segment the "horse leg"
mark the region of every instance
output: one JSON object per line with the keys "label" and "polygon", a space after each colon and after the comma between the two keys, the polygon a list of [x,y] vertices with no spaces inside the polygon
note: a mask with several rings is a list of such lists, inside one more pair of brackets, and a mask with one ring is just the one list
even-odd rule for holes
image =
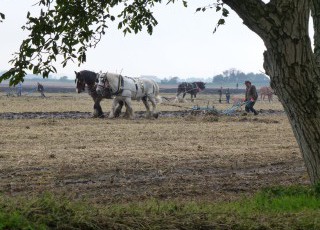
{"label": "horse leg", "polygon": [[130,97],[126,97],[124,100],[124,101],[126,105],[129,118],[130,119],[134,119],[134,115],[131,102],[131,98]]}
{"label": "horse leg", "polygon": [[94,105],[93,109],[94,107],[93,116],[95,118],[103,118],[104,116],[100,103],[101,99],[97,99],[94,101]]}
{"label": "horse leg", "polygon": [[179,102],[179,96],[181,93],[182,92],[178,90],[176,97],[174,101],[175,102]]}
{"label": "horse leg", "polygon": [[154,118],[158,118],[159,114],[158,113],[156,110],[156,105],[157,105],[155,97],[149,97],[149,99],[152,105],[153,109],[152,110],[152,114]]}
{"label": "horse leg", "polygon": [[142,97],[142,100],[145,106],[146,110],[146,116],[147,118],[151,118],[151,113],[149,104],[147,100],[148,99],[147,96],[143,96],[145,97]]}
{"label": "horse leg", "polygon": [[125,103],[121,100],[120,100],[118,105],[115,110],[114,117],[119,117],[121,113],[122,108],[124,104]]}
{"label": "horse leg", "polygon": [[186,93],[183,93],[183,100],[186,95]]}
{"label": "horse leg", "polygon": [[119,99],[118,98],[114,98],[113,103],[112,101],[112,106],[109,116],[110,120],[111,119],[115,117],[115,111],[117,104],[118,106]]}
{"label": "horse leg", "polygon": [[129,111],[130,109],[126,103],[124,101],[124,104],[126,108],[126,109],[125,113],[123,117],[129,118],[130,116]]}
{"label": "horse leg", "polygon": [[194,102],[194,98],[192,97],[195,95],[191,94],[191,102]]}

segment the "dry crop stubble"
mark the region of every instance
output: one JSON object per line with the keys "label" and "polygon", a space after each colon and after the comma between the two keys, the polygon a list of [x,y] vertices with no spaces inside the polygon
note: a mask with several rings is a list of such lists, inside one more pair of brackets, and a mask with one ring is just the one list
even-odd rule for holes
{"label": "dry crop stubble", "polygon": [[[264,186],[286,184],[309,184],[298,147],[285,114],[281,113],[272,113],[259,116],[232,117],[221,116],[214,119],[210,116],[161,117],[155,121],[142,118],[134,120],[120,119],[58,119],[54,117],[45,119],[0,119],[1,134],[0,165],[0,192],[6,194],[35,195],[44,191],[68,195],[75,198],[86,197],[94,202],[104,203],[143,199],[153,197],[164,199],[172,198],[181,199],[232,199],[242,194],[249,194]],[[88,95],[71,95],[49,94],[47,99],[35,98],[12,98],[0,97],[0,103],[5,105],[0,112],[26,112],[75,111],[92,112],[92,102]],[[262,109],[282,110],[278,101],[270,104],[258,102],[256,108]],[[181,108],[163,104],[158,107],[160,111],[173,111]],[[110,99],[102,102],[104,111],[108,111],[111,104]],[[144,110],[142,102],[134,102],[135,111]],[[180,104],[191,108],[192,102]],[[227,108],[225,104],[215,106],[220,109]],[[202,99],[206,100],[209,96],[203,95]]]}

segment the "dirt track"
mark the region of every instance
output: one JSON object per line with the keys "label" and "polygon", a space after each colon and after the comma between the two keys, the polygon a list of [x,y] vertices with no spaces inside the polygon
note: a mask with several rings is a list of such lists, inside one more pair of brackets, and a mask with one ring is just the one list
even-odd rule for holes
{"label": "dirt track", "polygon": [[[10,113],[12,112],[6,113],[0,113],[0,119],[45,119],[49,118],[64,119],[76,119],[83,118],[85,119],[92,118],[92,113],[88,112],[72,111],[68,111],[66,112],[32,112]],[[161,117],[183,117],[187,116],[192,115],[204,116],[205,114],[210,112],[194,110],[181,110],[179,111],[161,111],[160,114]],[[284,114],[284,111],[274,110],[264,110],[260,109],[260,116],[273,115],[277,115]],[[135,118],[140,119],[145,119],[145,111],[135,111]],[[231,116],[242,116],[243,112],[236,111],[238,112],[232,112]],[[222,116],[218,111],[212,111],[213,114]],[[107,117],[109,113],[107,111],[104,116]]]}

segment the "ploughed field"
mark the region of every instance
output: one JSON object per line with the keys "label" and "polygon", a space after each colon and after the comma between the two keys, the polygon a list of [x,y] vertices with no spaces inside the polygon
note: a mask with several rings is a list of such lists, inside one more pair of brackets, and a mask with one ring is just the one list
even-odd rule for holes
{"label": "ploughed field", "polygon": [[[144,107],[142,102],[134,102],[133,107],[136,112],[136,120],[129,120],[122,117],[114,119],[102,118],[91,118],[93,103],[88,94],[62,93],[46,93],[47,98],[40,98],[37,93],[21,97],[8,97],[0,93],[0,193],[7,195],[33,196],[46,191],[61,195],[66,195],[73,199],[86,198],[92,202],[102,204],[118,202],[137,201],[150,198],[187,200],[230,200],[249,195],[262,188],[277,185],[310,184],[300,152],[289,123],[281,105],[276,99],[271,103],[264,101],[258,101],[255,107],[261,113],[257,116],[243,114],[243,110],[234,112],[231,116],[221,114],[233,105],[224,103],[219,105],[217,95],[199,94],[195,102],[178,103],[172,100],[174,94],[164,94],[163,103],[158,106],[159,118],[150,120],[144,117]],[[193,111],[190,109],[196,105],[202,108],[215,106],[216,112]],[[103,100],[101,104],[106,116],[111,106],[111,100]]]}

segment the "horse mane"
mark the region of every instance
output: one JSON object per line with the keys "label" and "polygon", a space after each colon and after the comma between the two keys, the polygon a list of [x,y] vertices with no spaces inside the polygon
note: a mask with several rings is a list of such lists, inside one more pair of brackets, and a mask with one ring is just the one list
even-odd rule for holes
{"label": "horse mane", "polygon": [[96,81],[97,74],[95,72],[86,70],[83,70],[78,73],[80,73],[79,76],[83,77],[84,82],[88,85],[94,85]]}

